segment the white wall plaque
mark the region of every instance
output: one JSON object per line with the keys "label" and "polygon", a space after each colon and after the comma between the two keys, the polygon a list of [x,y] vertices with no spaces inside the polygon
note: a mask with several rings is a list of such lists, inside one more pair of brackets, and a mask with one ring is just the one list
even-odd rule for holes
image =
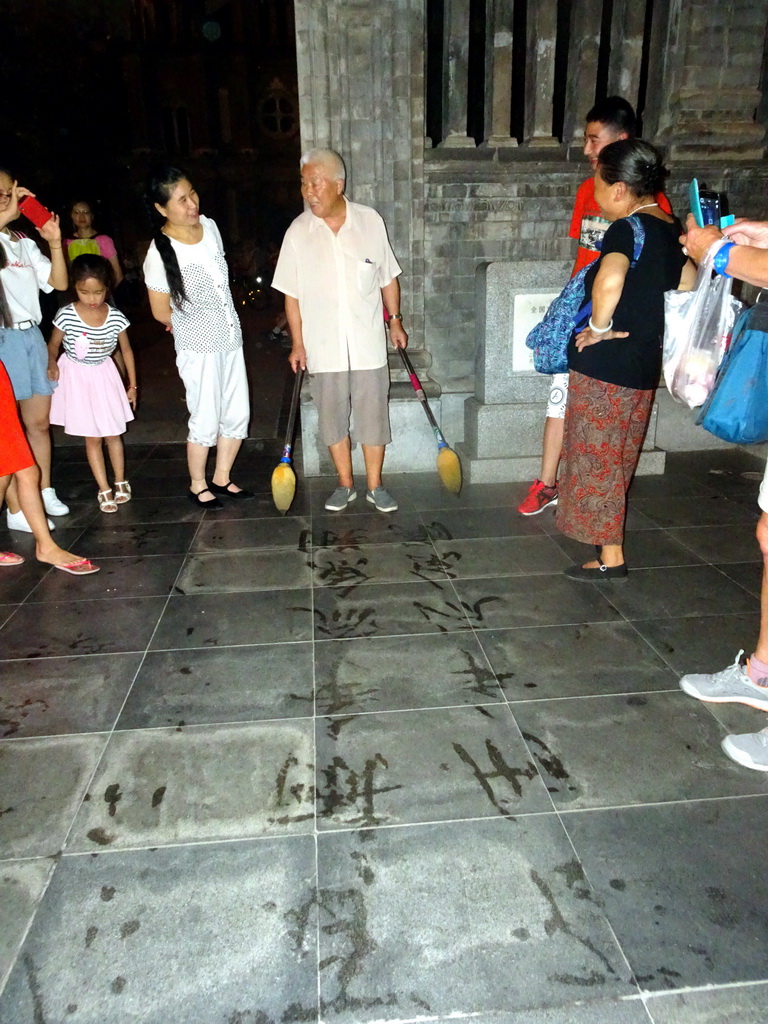
{"label": "white wall plaque", "polygon": [[552,301],[561,293],[558,291],[529,294],[519,294],[514,296],[512,324],[512,372],[529,372],[534,371],[533,358],[533,352],[526,347],[525,341],[530,330],[540,322]]}

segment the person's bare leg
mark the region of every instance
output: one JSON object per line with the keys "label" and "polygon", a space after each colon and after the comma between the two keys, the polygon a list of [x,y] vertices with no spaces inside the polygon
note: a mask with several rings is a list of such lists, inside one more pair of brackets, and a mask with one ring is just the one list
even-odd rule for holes
{"label": "person's bare leg", "polygon": [[[0,478],[0,506],[1,506],[6,494],[8,486],[10,483],[12,478],[10,475],[6,475]],[[23,557],[17,555],[20,559],[19,565],[24,561]],[[15,553],[9,552],[8,554],[13,558]],[[7,564],[13,565],[13,562],[7,562]],[[0,555],[4,554],[2,551]]]}
{"label": "person's bare leg", "polygon": [[40,484],[42,490],[51,486],[51,441],[49,420],[51,401],[50,396],[33,395],[29,398],[19,402],[20,415],[24,426],[29,443],[40,471]]}
{"label": "person's bare leg", "polygon": [[54,565],[69,565],[79,560],[79,556],[58,546],[53,539],[48,528],[39,487],[39,470],[36,465],[15,473],[15,479],[20,506],[35,538],[37,559],[44,563]]}
{"label": "person's bare leg", "polygon": [[[610,545],[603,545],[601,548],[600,556],[604,565],[609,568],[624,564],[623,544],[612,544]],[[594,559],[583,564],[583,568],[599,568],[599,562]]]}
{"label": "person's bare leg", "polygon": [[18,492],[15,477],[11,477],[5,493],[5,499],[8,510],[11,514],[17,514],[21,509],[18,498]]}
{"label": "person's bare leg", "polygon": [[125,477],[125,460],[123,443],[120,435],[104,437],[113,473],[113,477],[114,481],[124,481]]}
{"label": "person's bare leg", "polygon": [[760,606],[761,614],[759,635],[754,654],[757,659],[764,663],[768,663],[768,513],[763,512],[757,525],[756,534],[763,558],[763,569]]}
{"label": "person's bare leg", "polygon": [[363,444],[362,447],[366,470],[367,482],[367,487],[370,492],[381,486],[381,480],[385,449],[385,445],[367,445]]}
{"label": "person's bare leg", "polygon": [[[223,437],[217,439],[215,468],[212,481],[219,486],[224,486],[231,482],[230,475],[233,464],[242,444],[242,439]],[[235,485],[233,493],[243,489]]]}
{"label": "person's bare leg", "polygon": [[546,486],[554,486],[556,482],[558,469],[562,451],[564,428],[564,418],[547,416],[545,420],[540,479]]}
{"label": "person's bare leg", "polygon": [[351,442],[348,435],[345,438],[334,444],[329,446],[329,452],[333,461],[338,477],[340,486],[351,488],[354,486],[353,477],[351,453]]}
{"label": "person's bare leg", "polygon": [[106,491],[111,493],[111,489],[108,481],[103,451],[102,438],[92,437],[85,437],[86,451],[88,462],[98,486],[99,492]]}
{"label": "person's bare leg", "polygon": [[187,459],[190,476],[190,491],[194,494],[199,494],[207,489],[206,472],[206,467],[209,451],[209,447],[188,441],[187,444]]}

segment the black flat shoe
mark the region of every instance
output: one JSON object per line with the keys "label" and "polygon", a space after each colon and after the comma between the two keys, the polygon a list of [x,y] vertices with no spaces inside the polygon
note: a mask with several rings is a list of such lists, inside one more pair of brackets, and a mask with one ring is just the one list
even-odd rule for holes
{"label": "black flat shoe", "polygon": [[249,499],[255,497],[254,493],[245,489],[237,491],[230,491],[229,488],[232,485],[230,480],[226,485],[218,485],[212,482],[208,488],[213,494],[227,497],[232,499],[239,500]]}
{"label": "black flat shoe", "polygon": [[609,567],[603,564],[598,554],[597,560],[600,564],[596,567],[588,568],[581,565],[573,565],[563,571],[565,576],[573,580],[597,583],[613,579],[626,579],[628,575],[627,565],[624,563],[618,566]]}
{"label": "black flat shoe", "polygon": [[208,500],[204,500],[199,496],[206,493],[212,493],[209,487],[196,494],[190,491],[187,492],[189,500],[195,505],[204,509],[212,510],[221,509],[223,506],[221,501],[214,495]]}

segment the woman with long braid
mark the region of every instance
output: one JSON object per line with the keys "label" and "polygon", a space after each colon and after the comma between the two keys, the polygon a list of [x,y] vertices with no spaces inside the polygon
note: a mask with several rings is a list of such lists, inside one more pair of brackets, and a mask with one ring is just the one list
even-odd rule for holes
{"label": "woman with long braid", "polygon": [[[187,453],[190,476],[189,500],[204,509],[221,509],[221,498],[240,500],[254,496],[231,481],[230,471],[247,431],[250,414],[250,402],[242,346],[242,332],[229,289],[229,277],[219,230],[213,221],[199,213],[199,197],[184,171],[174,167],[162,167],[149,179],[148,204],[156,228],[143,266],[152,315],[174,334],[177,367],[186,389],[187,406],[190,414]],[[206,480],[206,465],[210,447],[216,447],[216,465],[210,485]]]}

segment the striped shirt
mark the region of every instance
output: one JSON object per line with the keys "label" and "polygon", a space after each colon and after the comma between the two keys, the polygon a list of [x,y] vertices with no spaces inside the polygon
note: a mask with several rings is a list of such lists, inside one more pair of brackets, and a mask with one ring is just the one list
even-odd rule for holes
{"label": "striped shirt", "polygon": [[87,324],[79,317],[74,308],[74,304],[69,304],[58,311],[52,323],[63,332],[63,348],[69,358],[76,362],[92,365],[101,363],[112,355],[118,345],[118,335],[130,326],[129,321],[121,311],[109,305],[107,318],[101,326],[95,327]]}

